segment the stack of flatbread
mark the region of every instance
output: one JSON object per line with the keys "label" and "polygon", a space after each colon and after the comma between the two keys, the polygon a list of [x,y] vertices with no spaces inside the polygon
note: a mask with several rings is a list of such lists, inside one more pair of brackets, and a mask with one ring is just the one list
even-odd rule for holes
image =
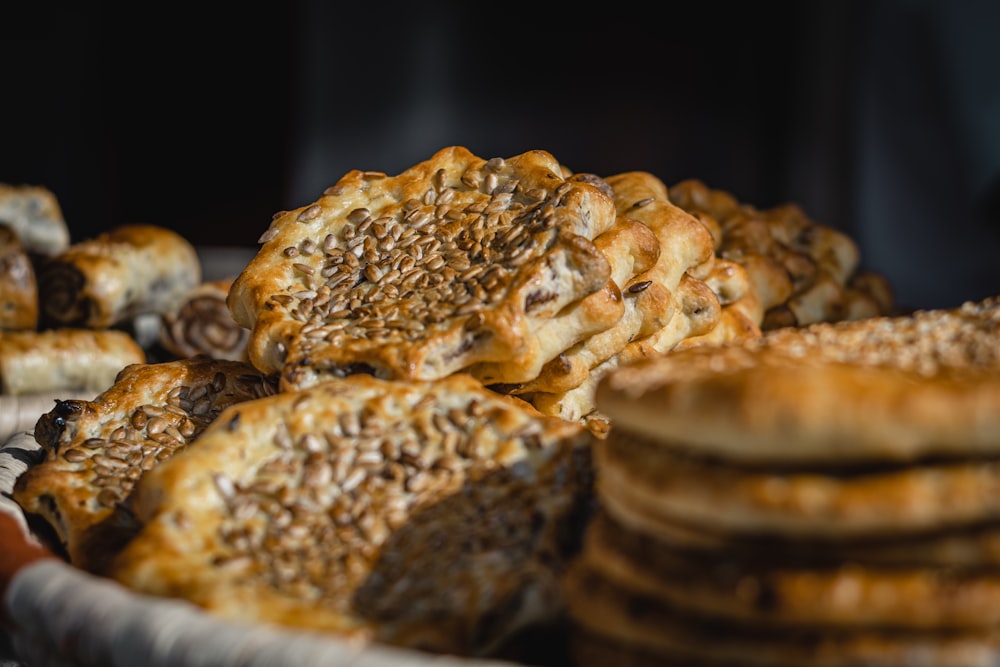
{"label": "stack of flatbread", "polygon": [[564,582],[574,626],[574,651],[581,665],[611,664],[628,655],[630,664],[821,665],[988,665],[1000,661],[1000,499],[1000,297],[949,309],[769,331],[753,342],[681,350],[607,374],[598,387],[597,403],[612,419],[612,432],[595,446],[595,476],[600,515],[588,528],[584,548]]}
{"label": "stack of flatbread", "polygon": [[306,388],[329,378],[364,372],[386,379],[438,379],[461,371],[502,392],[517,394],[545,414],[579,422],[593,413],[593,384],[604,371],[630,360],[670,350],[683,340],[711,334],[720,339],[758,335],[762,312],[754,305],[746,272],[735,262],[714,257],[714,240],[707,226],[669,201],[666,185],[650,174],[636,171],[603,178],[590,174],[573,174],[545,151],[533,151],[505,159],[481,159],[462,147],[449,147],[396,176],[352,170],[310,206],[278,215],[261,239],[262,247],[230,288],[228,303],[236,321],[251,332],[248,359],[262,371],[279,373],[283,390]]}
{"label": "stack of flatbread", "polygon": [[797,204],[790,203],[763,209],[739,200],[727,191],[709,187],[698,179],[687,179],[669,187],[670,198],[680,207],[696,216],[712,229],[718,256],[737,262],[747,270],[763,312],[762,330],[828,321],[854,320],[893,314],[895,305],[891,285],[882,273],[861,267],[859,250],[854,240],[845,233],[811,219]]}

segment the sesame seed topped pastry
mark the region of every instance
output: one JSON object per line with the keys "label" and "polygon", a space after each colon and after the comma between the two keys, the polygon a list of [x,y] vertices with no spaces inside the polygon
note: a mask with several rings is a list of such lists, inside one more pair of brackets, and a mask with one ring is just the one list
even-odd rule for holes
{"label": "sesame seed topped pastry", "polygon": [[117,557],[110,575],[136,591],[183,598],[223,617],[334,632],[355,639],[464,655],[490,655],[517,631],[553,623],[563,611],[557,578],[577,548],[591,503],[590,433],[579,425],[542,416],[521,400],[492,392],[466,373],[431,381],[386,380],[359,374],[237,405],[222,413],[191,447],[147,473],[136,487],[135,510],[144,528]]}
{"label": "sesame seed topped pastry", "polygon": [[52,256],[65,250],[70,245],[70,234],[57,198],[53,192],[46,187],[34,185],[17,185],[0,183],[0,223],[13,229],[29,254],[40,257]]}
{"label": "sesame seed topped pastry", "polygon": [[799,206],[790,203],[762,210],[741,202],[725,191],[710,188],[697,179],[688,179],[671,186],[668,193],[673,201],[687,211],[697,215],[717,229],[717,255],[737,262],[747,270],[764,312],[761,328],[767,330],[788,326],[800,326],[817,322],[864,318],[892,313],[892,296],[887,279],[874,272],[864,272],[871,275],[853,285],[854,278],[859,275],[860,252],[854,240],[840,231],[810,219]]}
{"label": "sesame seed topped pastry", "polygon": [[[592,240],[615,224],[614,202],[595,184],[564,179],[560,164],[546,151],[531,151],[509,158],[483,159],[458,146],[446,148],[395,176],[353,169],[310,206],[277,215],[261,238],[262,246],[234,283],[227,301],[236,321],[252,331],[248,351],[252,364],[267,372],[280,372],[283,388],[305,388],[324,379],[362,371],[393,379],[436,379],[469,367],[474,363],[496,361],[527,368],[539,362],[537,345],[531,341],[536,322],[550,318],[608,285],[611,266]],[[553,335],[565,337],[551,346],[563,350],[575,343],[593,312],[579,307],[574,315],[584,322],[554,328]]]}
{"label": "sesame seed topped pastry", "polygon": [[126,365],[146,362],[145,352],[136,340],[125,331],[107,329],[103,330],[62,328],[56,329],[0,332],[0,395],[36,395],[56,392],[97,394],[111,386],[119,373]]}
{"label": "sesame seed topped pastry", "polygon": [[181,358],[204,354],[214,358],[247,361],[247,345],[250,332],[235,322],[226,302],[234,277],[202,282],[188,293],[176,309],[161,314],[158,340],[165,350]]}
{"label": "sesame seed topped pastry", "polygon": [[37,282],[34,265],[22,242],[13,228],[0,223],[0,330],[35,330],[38,324],[39,306]]}
{"label": "sesame seed topped pastry", "polygon": [[275,385],[246,363],[198,357],[156,364],[133,364],[123,369],[115,383],[91,400],[60,400],[52,410],[40,416],[33,434],[45,453],[45,459],[29,468],[16,480],[13,497],[26,512],[38,515],[50,525],[71,563],[88,571],[101,573],[108,559],[139,527],[127,506],[132,487],[149,470],[188,446],[215,418],[221,410],[231,405],[273,393]]}
{"label": "sesame seed topped pastry", "polygon": [[76,243],[57,255],[47,259],[38,269],[38,285],[42,322],[47,327],[66,327],[107,328],[130,321],[138,315],[167,312],[176,308],[188,292],[201,282],[201,264],[195,248],[182,236],[166,228],[154,225],[134,224],[120,226],[93,238]]}

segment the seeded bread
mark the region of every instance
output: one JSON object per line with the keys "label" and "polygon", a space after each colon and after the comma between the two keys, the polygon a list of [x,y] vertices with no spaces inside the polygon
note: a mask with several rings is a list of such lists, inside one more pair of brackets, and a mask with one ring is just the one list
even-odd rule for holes
{"label": "seeded bread", "polygon": [[41,257],[53,256],[65,250],[70,245],[70,235],[57,196],[46,187],[37,185],[19,185],[0,183],[0,224],[12,228],[29,254]]}
{"label": "seeded bread", "polygon": [[127,504],[133,486],[146,472],[191,444],[224,407],[274,392],[274,384],[246,363],[198,357],[157,364],[134,364],[123,369],[116,382],[92,400],[62,400],[38,419],[33,435],[45,451],[45,461],[31,467],[15,481],[14,498],[26,512],[38,515],[51,526],[72,565],[100,574],[110,557],[139,527]]}
{"label": "seeded bread", "polygon": [[[445,149],[396,176],[355,170],[348,173],[312,205],[278,215],[261,238],[262,246],[232,286],[228,303],[236,321],[252,331],[248,351],[252,364],[266,372],[280,372],[283,388],[304,388],[328,378],[363,370],[385,378],[436,379],[467,368],[474,363],[496,361],[527,368],[538,362],[536,347],[530,342],[534,325],[608,285],[611,266],[592,241],[615,223],[614,202],[593,184],[564,179],[560,164],[546,151],[531,151],[506,159],[483,159],[458,146]],[[565,349],[577,341],[581,326],[566,326],[558,349]]]}
{"label": "seeded bread", "polygon": [[517,631],[558,621],[563,608],[557,577],[578,547],[591,499],[590,448],[592,437],[581,425],[544,417],[522,401],[490,391],[468,375],[458,374],[436,381],[384,380],[361,374],[237,405],[222,413],[193,446],[150,471],[136,487],[135,508],[143,529],[118,557],[110,574],[136,591],[185,598],[223,617],[324,630],[352,638],[456,654],[489,654]]}
{"label": "seeded bread", "polygon": [[0,331],[0,393],[7,395],[43,394],[57,392],[75,393],[82,392],[93,394],[103,391],[113,384],[119,372],[127,365],[146,362],[146,354],[133,337],[124,331],[108,329],[104,330],[63,328],[40,331]]}
{"label": "seeded bread", "polygon": [[175,309],[187,293],[201,282],[201,265],[195,248],[182,236],[166,228],[153,225],[134,224],[121,226],[92,238],[76,243],[57,255],[46,260],[38,269],[38,286],[42,324],[47,327],[82,327],[99,329],[129,322],[138,315],[159,314]]}

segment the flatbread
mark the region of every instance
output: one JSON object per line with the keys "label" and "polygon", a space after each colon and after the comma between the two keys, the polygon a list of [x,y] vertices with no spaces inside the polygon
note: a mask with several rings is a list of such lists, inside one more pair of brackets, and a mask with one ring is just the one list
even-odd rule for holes
{"label": "flatbread", "polygon": [[238,405],[221,415],[184,453],[151,470],[136,489],[135,508],[144,530],[124,549],[110,574],[136,591],[184,598],[224,617],[255,622],[269,622],[336,633],[342,637],[459,654],[488,654],[519,630],[559,619],[563,609],[558,579],[568,559],[575,555],[592,499],[591,434],[579,425],[542,416],[523,401],[488,390],[470,376],[458,373],[436,381],[384,380],[360,374]]}
{"label": "flatbread", "polygon": [[949,309],[919,311],[912,314],[767,331],[760,339],[725,346],[701,346],[642,361],[605,376],[594,397],[599,408],[629,432],[656,440],[666,437],[694,451],[735,461],[784,465],[914,461],[925,457],[994,456],[1000,453],[1000,332],[1000,298],[994,297]]}
{"label": "flatbread", "polygon": [[660,599],[674,607],[701,615],[764,627],[887,628],[918,630],[990,630],[1000,625],[1000,611],[994,601],[1000,593],[1000,569],[945,567],[921,564],[902,565],[877,565],[861,561],[815,562],[786,558],[782,551],[773,551],[769,559],[750,559],[738,550],[687,552],[637,532],[621,528],[604,513],[588,526],[583,556],[590,567],[623,588]]}
{"label": "flatbread", "polygon": [[[326,379],[361,371],[391,379],[437,379],[481,362],[497,361],[529,367],[538,362],[539,349],[531,337],[535,322],[552,317],[607,285],[611,266],[592,240],[615,225],[614,202],[598,187],[587,182],[566,180],[559,162],[546,151],[531,151],[506,159],[481,159],[461,146],[448,147],[394,177],[380,172],[350,171],[313,204],[277,216],[262,237],[262,247],[234,283],[227,301],[236,321],[252,331],[247,354],[254,365],[266,372],[280,372],[283,389],[305,388]],[[581,321],[566,327],[562,350],[576,342],[591,312],[579,308]]]}
{"label": "flatbread", "polygon": [[667,605],[653,597],[639,595],[616,586],[591,570],[582,561],[574,564],[565,580],[566,594],[574,628],[569,645],[574,665],[585,667],[611,664],[632,667],[852,667],[894,667],[918,665],[960,667],[990,667],[1000,658],[1000,636],[991,631],[898,631],[875,629],[837,631],[825,628],[795,630],[784,628],[770,630],[695,616]]}
{"label": "flatbread", "polygon": [[887,532],[896,535],[914,534],[945,527],[968,526],[1000,518],[1000,459],[965,459],[869,468],[774,469],[741,467],[697,456],[622,432],[612,417],[612,429],[606,440],[598,445],[594,454],[601,470],[599,487],[602,497],[610,497],[621,514],[636,512],[651,521],[655,516],[728,534],[739,535],[763,534],[804,538],[839,538],[872,536]]}

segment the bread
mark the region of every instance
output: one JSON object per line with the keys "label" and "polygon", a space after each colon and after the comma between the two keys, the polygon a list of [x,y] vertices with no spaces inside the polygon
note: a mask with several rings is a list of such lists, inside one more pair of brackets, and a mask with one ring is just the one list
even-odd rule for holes
{"label": "bread", "polygon": [[746,344],[683,350],[621,370],[597,389],[596,401],[630,431],[656,438],[665,432],[684,447],[729,459],[751,462],[839,464],[869,460],[910,461],[929,456],[995,455],[999,452],[1000,412],[995,409],[1000,399],[1000,298],[995,297],[953,308],[769,331],[761,338]]}
{"label": "bread", "polygon": [[117,557],[110,575],[138,592],[184,598],[222,617],[331,632],[358,642],[372,641],[461,655],[491,655],[517,632],[558,622],[563,609],[558,577],[577,547],[590,505],[590,434],[580,425],[542,416],[521,400],[491,392],[465,373],[433,381],[384,380],[362,374],[231,406],[187,450],[151,470],[136,487],[135,510],[143,529]]}
{"label": "bread", "polygon": [[[506,159],[481,159],[463,147],[448,147],[394,177],[378,172],[350,171],[313,204],[276,216],[262,238],[261,248],[233,284],[227,301],[236,321],[252,331],[248,351],[252,364],[266,372],[279,372],[284,389],[301,388],[360,370],[393,379],[437,379],[482,362],[500,362],[525,369],[544,362],[533,339],[534,327],[606,287],[611,274],[608,262],[592,241],[615,223],[614,203],[598,186],[563,179],[560,164],[545,151],[531,151]],[[593,311],[581,307],[551,333],[562,338],[546,348],[563,350],[576,342],[584,330],[602,327],[588,323]]]}
{"label": "bread", "polygon": [[85,570],[101,574],[108,560],[136,532],[138,525],[128,506],[131,490],[145,473],[188,446],[227,406],[273,393],[274,384],[247,364],[202,356],[155,364],[134,364],[122,370],[116,382],[92,400],[62,400],[38,419],[33,435],[45,451],[45,460],[30,468],[15,481],[14,499],[28,512],[37,515],[50,525],[71,563]]}

